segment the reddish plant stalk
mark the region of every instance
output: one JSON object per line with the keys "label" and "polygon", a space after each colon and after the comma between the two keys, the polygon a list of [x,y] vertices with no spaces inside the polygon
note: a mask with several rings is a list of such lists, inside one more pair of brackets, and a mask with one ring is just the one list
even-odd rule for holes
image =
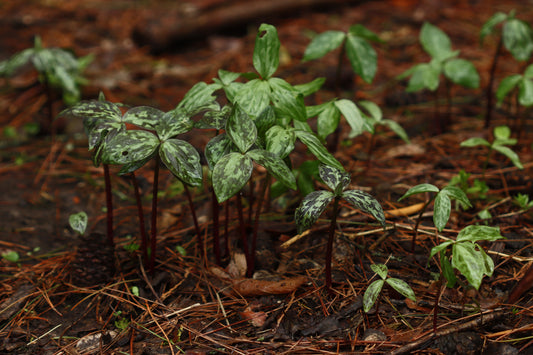
{"label": "reddish plant stalk", "polygon": [[271,176],[268,172],[258,200],[254,218],[253,231],[251,249],[250,253],[251,257],[250,259],[251,263],[247,270],[247,276],[251,277],[255,267],[255,256],[256,250],[259,221],[261,211],[268,185],[270,186]]}
{"label": "reddish plant stalk", "polygon": [[332,293],[332,275],[331,271],[332,255],[334,236],[335,238],[336,221],[338,212],[338,208],[340,197],[336,196],[334,199],[333,207],[330,226],[329,230],[329,234],[327,244],[325,265],[326,287],[328,293]]}
{"label": "reddish plant stalk", "polygon": [[216,264],[219,265],[221,264],[220,238],[219,223],[220,223],[219,218],[219,204],[217,201],[215,192],[212,190],[212,203],[213,229],[213,250]]}
{"label": "reddish plant stalk", "polygon": [[202,236],[195,210],[193,200],[189,189],[187,185],[183,182],[184,189],[187,197],[191,212],[198,240],[197,244],[200,249],[200,254],[202,259],[204,259],[204,251],[203,240]]}
{"label": "reddish plant stalk", "polygon": [[234,197],[236,197],[237,211],[238,209],[239,226],[240,236],[242,244],[243,251],[245,255],[247,264],[247,271],[248,269],[252,263],[251,258],[249,251],[247,237],[245,227],[244,215],[243,212],[241,198],[240,194],[238,194]]}
{"label": "reddish plant stalk", "polygon": [[137,206],[139,222],[139,226],[141,238],[141,248],[144,266],[148,264],[148,255],[147,251],[148,245],[148,237],[146,232],[144,216],[142,203],[141,199],[140,192],[136,177],[134,172],[132,172],[131,175]]}
{"label": "reddish plant stalk", "polygon": [[155,261],[157,241],[157,215],[158,183],[159,171],[160,159],[158,154],[155,159],[153,189],[152,205],[151,218],[150,255],[150,261],[149,268],[151,273],[154,274],[155,265]]}
{"label": "reddish plant stalk", "polygon": [[113,223],[113,204],[112,197],[111,184],[110,173],[108,164],[103,164],[104,172],[105,189],[106,199],[106,204],[107,212],[106,210],[107,219],[106,217],[107,225],[107,236],[109,246],[114,246]]}

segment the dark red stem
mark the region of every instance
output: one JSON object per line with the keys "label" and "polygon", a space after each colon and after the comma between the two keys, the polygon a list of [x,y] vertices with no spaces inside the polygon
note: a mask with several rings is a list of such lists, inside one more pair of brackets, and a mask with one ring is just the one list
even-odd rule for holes
{"label": "dark red stem", "polygon": [[325,265],[326,287],[328,293],[332,294],[332,275],[331,271],[332,255],[334,236],[335,237],[336,222],[338,211],[338,206],[340,197],[336,196],[334,200],[332,213],[328,239],[327,244]]}
{"label": "dark red stem", "polygon": [[107,215],[107,237],[109,246],[114,246],[113,223],[113,206],[112,195],[110,175],[109,166],[108,164],[103,164],[104,172],[105,187]]}
{"label": "dark red stem", "polygon": [[155,269],[156,250],[157,242],[157,202],[159,171],[160,160],[159,156],[156,156],[155,161],[153,181],[153,190],[151,218],[151,233],[150,240],[151,244],[150,249],[150,263],[149,268],[151,273],[153,274]]}
{"label": "dark red stem", "polygon": [[259,220],[268,185],[269,185],[271,180],[271,176],[268,172],[263,185],[261,193],[260,193],[256,208],[254,219],[252,239],[251,249],[250,253],[252,257],[251,258],[251,263],[248,268],[247,273],[249,274],[246,276],[251,277],[255,267],[255,257],[257,241],[258,230],[259,224]]}
{"label": "dark red stem", "polygon": [[183,183],[184,189],[185,190],[188,201],[190,208],[195,228],[196,233],[197,233],[198,240],[197,244],[200,249],[200,254],[203,260],[204,255],[204,251],[203,240],[201,232],[196,214],[192,197],[190,191],[188,187],[185,183]]}
{"label": "dark red stem", "polygon": [[219,218],[219,208],[220,206],[217,200],[214,190],[212,190],[212,198],[211,196],[212,204],[213,228],[213,250],[216,264],[219,265],[221,264],[220,237],[219,224],[220,223]]}
{"label": "dark red stem", "polygon": [[141,237],[141,248],[144,266],[148,266],[148,255],[147,251],[148,247],[148,237],[146,231],[144,216],[143,209],[140,192],[137,180],[134,172],[132,172],[131,175],[137,205],[139,224],[140,233]]}
{"label": "dark red stem", "polygon": [[489,78],[489,82],[487,86],[486,95],[486,112],[484,125],[485,129],[489,127],[492,115],[493,107],[493,88],[495,73],[498,61],[501,51],[502,44],[503,42],[501,34],[494,54],[493,59],[490,70]]}

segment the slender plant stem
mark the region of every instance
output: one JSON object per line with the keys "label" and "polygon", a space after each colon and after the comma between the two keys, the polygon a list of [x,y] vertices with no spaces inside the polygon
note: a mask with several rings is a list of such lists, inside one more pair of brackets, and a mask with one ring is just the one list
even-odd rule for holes
{"label": "slender plant stem", "polygon": [[250,178],[248,183],[249,187],[249,193],[248,202],[249,206],[248,213],[248,221],[247,225],[250,226],[252,225],[253,205],[255,201],[254,186],[254,182],[252,178]]}
{"label": "slender plant stem", "polygon": [[198,221],[196,214],[192,197],[189,189],[187,185],[183,182],[184,189],[187,197],[191,212],[195,228],[195,230],[197,234],[198,240],[197,244],[200,249],[200,254],[203,260],[204,258],[204,245],[202,236]]}
{"label": "slender plant stem", "polygon": [[251,256],[251,263],[247,270],[248,277],[251,277],[255,267],[255,255],[257,243],[257,237],[258,233],[259,221],[263,203],[265,199],[265,195],[268,187],[270,185],[271,177],[270,173],[267,173],[261,192],[259,196],[259,200],[257,202],[253,226],[253,231],[251,248],[250,252]]}
{"label": "slender plant stem", "polygon": [[[342,69],[345,52],[345,43],[341,43],[341,49],[338,56],[337,62],[337,66],[335,76],[335,94],[339,99],[341,95],[341,79]],[[336,152],[339,144],[341,130],[338,126],[332,136],[332,138],[328,145],[328,150],[331,152]]]}
{"label": "slender plant stem", "polygon": [[412,239],[411,252],[412,253],[414,253],[416,241],[418,233],[418,229],[422,216],[429,204],[433,201],[435,197],[433,197],[426,202],[419,213],[416,224],[414,230],[414,234]]}
{"label": "slender plant stem", "polygon": [[247,271],[248,269],[252,263],[251,258],[249,251],[247,237],[245,227],[244,215],[243,212],[241,198],[240,194],[238,194],[234,197],[236,197],[236,201],[238,213],[239,223],[240,239],[241,237],[242,247],[246,258],[247,264]]}
{"label": "slender plant stem", "polygon": [[144,216],[143,209],[140,192],[137,180],[134,172],[132,172],[131,175],[137,205],[139,222],[139,226],[141,238],[141,248],[143,260],[143,263],[146,267],[148,264],[148,255],[147,251],[148,245],[148,237],[146,231]]}
{"label": "slender plant stem", "polygon": [[226,258],[229,254],[229,214],[230,206],[228,201],[224,202],[225,208],[225,224],[224,228],[225,250],[224,255]]}
{"label": "slender plant stem", "polygon": [[441,274],[439,280],[437,283],[437,292],[435,296],[435,300],[433,318],[433,330],[435,334],[437,331],[437,323],[439,304],[440,297],[442,292],[441,293],[442,285],[442,278],[444,277],[441,272]]}
{"label": "slender plant stem", "polygon": [[107,220],[107,236],[109,246],[114,246],[113,223],[113,206],[112,195],[111,184],[110,173],[108,164],[103,164],[104,172],[105,189],[106,199],[106,204],[107,212],[106,210]]}
{"label": "slender plant stem", "polygon": [[492,116],[493,106],[493,89],[495,73],[503,42],[502,36],[501,34],[493,57],[493,58],[490,70],[489,78],[489,82],[487,86],[486,95],[486,109],[484,125],[485,129],[489,127]]}
{"label": "slender plant stem", "polygon": [[334,199],[333,207],[330,226],[329,230],[329,234],[327,244],[325,265],[326,287],[328,293],[332,293],[332,275],[331,271],[332,255],[334,236],[335,238],[336,221],[338,212],[338,208],[340,197],[336,196]]}
{"label": "slender plant stem", "polygon": [[152,275],[154,274],[155,266],[156,253],[157,241],[157,213],[158,187],[159,171],[160,159],[159,155],[156,155],[155,161],[153,181],[153,189],[151,219],[150,254],[150,271]]}
{"label": "slender plant stem", "polygon": [[220,235],[219,224],[220,224],[219,211],[220,206],[217,200],[216,195],[212,188],[211,201],[212,208],[213,224],[213,250],[215,258],[215,263],[220,266],[221,262],[220,239]]}

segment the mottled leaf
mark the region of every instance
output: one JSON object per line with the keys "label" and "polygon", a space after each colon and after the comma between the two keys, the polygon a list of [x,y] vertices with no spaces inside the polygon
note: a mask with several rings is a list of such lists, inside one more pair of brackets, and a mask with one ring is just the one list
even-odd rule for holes
{"label": "mottled leaf", "polygon": [[209,85],[204,82],[198,82],[186,93],[182,100],[176,107],[184,111],[187,115],[192,116],[197,113],[210,107],[214,104],[215,100],[213,93],[217,88],[215,85]]}
{"label": "mottled leaf", "polygon": [[160,143],[157,137],[149,131],[135,130],[120,132],[116,135],[105,144],[102,153],[101,161],[106,164],[114,164],[119,165],[128,164],[146,159],[154,154]]}
{"label": "mottled leaf", "polygon": [[370,284],[370,285],[366,290],[363,297],[363,310],[368,313],[377,300],[381,291],[385,281],[383,280],[377,280]]}
{"label": "mottled leaf", "polygon": [[255,124],[245,111],[238,106],[236,106],[228,119],[226,126],[226,130],[227,134],[240,151],[244,153],[254,144],[257,138],[257,130]]}
{"label": "mottled leaf", "polygon": [[371,264],[370,267],[381,279],[386,279],[387,277],[388,271],[388,267],[384,264],[379,264]]}
{"label": "mottled leaf", "polygon": [[295,132],[296,137],[302,141],[308,148],[311,153],[320,161],[325,164],[329,165],[338,169],[344,171],[343,166],[335,158],[331,153],[329,153],[325,147],[315,135],[309,132],[297,130]]}
{"label": "mottled leaf", "polygon": [[315,36],[309,44],[304,52],[303,61],[307,61],[317,59],[322,57],[326,54],[334,50],[340,46],[346,37],[346,33],[339,31],[327,31],[322,33]]}
{"label": "mottled leaf", "polygon": [[431,184],[429,184],[423,183],[425,184],[420,184],[413,187],[408,190],[403,196],[398,199],[398,201],[400,201],[405,198],[415,194],[427,192],[439,192],[439,188]]}
{"label": "mottled leaf", "polygon": [[181,109],[174,109],[167,112],[161,117],[156,126],[156,131],[158,135],[161,140],[166,140],[174,137],[180,134],[190,131],[194,127],[194,123],[191,119],[186,112]]}
{"label": "mottled leaf", "polygon": [[280,158],[284,158],[290,154],[294,149],[295,135],[291,129],[286,129],[277,125],[273,125],[266,133],[266,150],[280,157]]}
{"label": "mottled leaf", "polygon": [[503,26],[502,31],[502,38],[505,49],[508,49],[515,58],[520,61],[524,61],[529,59],[533,50],[533,35],[532,30],[529,24],[519,19],[514,18],[506,21]]}
{"label": "mottled leaf", "polygon": [[454,243],[452,250],[453,255],[452,260],[452,266],[460,271],[460,272],[475,289],[479,289],[484,275],[491,276],[494,270],[495,269],[491,258],[489,262],[484,256],[484,251],[477,244],[467,241],[467,242]]}
{"label": "mottled leaf", "polygon": [[443,68],[444,73],[446,77],[452,81],[452,82],[467,88],[479,88],[480,79],[479,75],[475,67],[471,62],[464,59],[457,58],[445,62]]}
{"label": "mottled leaf", "polygon": [[327,136],[334,132],[337,128],[339,124],[341,115],[339,110],[333,101],[325,103],[322,107],[317,119],[317,132],[318,136],[321,140],[325,140]]}
{"label": "mottled leaf", "polygon": [[200,162],[200,157],[196,149],[189,143],[185,141],[177,139],[169,139],[161,144],[159,151],[161,160],[165,165],[178,179],[187,184],[193,186],[200,186],[202,182],[202,168]]}
{"label": "mottled leaf", "polygon": [[213,187],[219,203],[222,203],[239,192],[252,175],[253,165],[252,159],[240,153],[232,152],[220,158],[213,169],[212,178]]}
{"label": "mottled leaf", "polygon": [[458,242],[468,241],[475,242],[484,240],[489,241],[494,241],[499,239],[503,239],[500,233],[500,229],[498,227],[494,227],[481,225],[471,225],[462,229],[458,234],[456,240]]}
{"label": "mottled leaf", "polygon": [[206,145],[205,150],[205,154],[208,165],[211,170],[212,170],[220,158],[226,155],[231,152],[233,144],[230,138],[225,134],[227,133],[222,133],[212,138]]}
{"label": "mottled leaf", "polygon": [[262,24],[259,28],[257,33],[253,56],[253,63],[254,67],[264,80],[272,76],[276,71],[279,64],[279,52],[280,44],[276,29],[274,26],[267,24]]}
{"label": "mottled leaf", "polygon": [[256,117],[268,107],[270,103],[270,94],[271,88],[267,81],[256,79],[254,79],[241,86],[235,95],[234,100],[239,106],[251,116]]}
{"label": "mottled leaf", "polygon": [[334,102],[335,105],[339,110],[345,118],[348,123],[352,129],[349,135],[350,139],[363,133],[364,120],[362,116],[360,111],[355,104],[355,103],[350,100],[345,99],[341,99]]}
{"label": "mottled leaf", "polygon": [[381,225],[385,228],[385,218],[384,213],[382,207],[378,201],[371,195],[365,192],[357,190],[347,190],[342,193],[342,197],[348,202],[356,208],[362,211],[371,215],[378,220]]}
{"label": "mottled leaf", "polygon": [[87,227],[88,222],[88,218],[87,214],[83,211],[80,212],[75,214],[71,214],[69,217],[69,224],[73,230],[82,235],[84,234]]}
{"label": "mottled leaf", "polygon": [[429,54],[434,58],[439,59],[443,59],[449,56],[452,51],[451,46],[451,42],[448,36],[441,30],[437,27],[429,23],[425,22],[422,27],[420,33],[420,42],[425,51]]}
{"label": "mottled leaf", "polygon": [[440,194],[445,194],[449,196],[451,198],[460,201],[463,205],[468,207],[472,207],[472,206],[467,196],[464,191],[459,188],[455,186],[445,186],[440,192]]}
{"label": "mottled leaf", "polygon": [[345,46],[346,50],[346,54],[355,73],[357,73],[366,83],[371,83],[377,71],[377,55],[375,51],[367,40],[349,32],[346,38],[346,42]]}
{"label": "mottled leaf", "polygon": [[350,184],[351,180],[350,174],[344,171],[341,171],[335,168],[325,164],[321,164],[319,167],[319,176],[328,187],[334,192],[336,196],[340,196],[345,188]]}
{"label": "mottled leaf", "polygon": [[123,119],[124,122],[127,122],[140,127],[151,130],[155,130],[158,122],[165,113],[158,109],[152,107],[146,106],[139,106],[130,109],[124,114]]}
{"label": "mottled leaf", "polygon": [[388,284],[395,290],[407,298],[413,301],[416,301],[415,293],[414,292],[410,286],[404,281],[400,279],[394,278],[389,278],[384,281]]}
{"label": "mottled leaf", "polygon": [[449,197],[446,193],[442,193],[442,191],[436,195],[434,203],[434,210],[433,219],[435,226],[439,232],[443,230],[449,219],[451,211],[451,201]]}
{"label": "mottled leaf", "polygon": [[334,196],[332,192],[324,190],[320,190],[318,191],[314,191],[306,195],[295,212],[295,222],[298,229],[298,233],[301,233],[311,227],[325,210],[329,203],[333,200]]}
{"label": "mottled leaf", "polygon": [[262,149],[255,149],[246,153],[246,155],[253,159],[256,163],[266,168],[269,173],[277,180],[281,182],[286,186],[292,189],[297,189],[296,180],[294,176],[283,160],[278,156],[272,153]]}

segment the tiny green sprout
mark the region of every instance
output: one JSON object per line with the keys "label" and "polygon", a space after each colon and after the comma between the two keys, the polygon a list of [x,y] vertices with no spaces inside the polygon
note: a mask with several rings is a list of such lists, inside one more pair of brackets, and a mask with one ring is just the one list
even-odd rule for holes
{"label": "tiny green sprout", "polygon": [[[466,59],[458,58],[460,50],[452,50],[450,38],[441,30],[437,27],[427,22],[422,27],[420,34],[420,42],[423,48],[431,57],[430,63],[425,63],[417,64],[404,72],[397,77],[399,80],[410,77],[407,88],[407,92],[416,92],[424,89],[428,89],[435,92],[436,98],[436,103],[438,100],[438,94],[437,90],[440,84],[440,77],[443,73],[445,79],[449,82],[460,85],[467,88],[478,88],[480,81],[479,75],[474,65]],[[448,104],[447,120],[449,120],[451,115],[451,100],[450,85],[446,85],[447,91]],[[435,111],[435,116],[439,119],[438,123],[440,132],[444,130],[449,122],[441,120]]]}
{"label": "tiny green sprout", "polygon": [[124,246],[124,250],[128,251],[129,252],[134,252],[138,250],[139,250],[140,246],[138,243],[132,242],[125,245]]}
{"label": "tiny green sprout", "polygon": [[[457,175],[453,176],[450,181],[449,185],[458,187],[471,199],[486,199],[489,188],[485,181],[477,179],[470,183],[469,178],[471,174],[466,172],[464,169],[461,169]],[[458,206],[464,209],[469,208],[465,204],[459,201],[456,201]]]}
{"label": "tiny green sprout", "polygon": [[415,293],[409,285],[404,281],[397,278],[387,277],[388,269],[386,265],[382,264],[373,264],[369,266],[381,279],[373,281],[365,292],[363,298],[363,310],[368,313],[377,300],[385,283],[404,296],[412,301],[416,301]]}
{"label": "tiny green sprout", "polygon": [[502,79],[496,91],[496,95],[498,106],[502,103],[509,93],[514,92],[514,89],[518,89],[517,95],[519,104],[525,107],[529,107],[533,105],[533,64],[530,64],[525,70],[523,74],[512,74]]}
{"label": "tiny green sprout", "polygon": [[310,228],[317,220],[325,210],[328,205],[333,201],[333,207],[326,253],[326,288],[331,292],[331,266],[333,241],[335,233],[336,223],[339,207],[339,201],[344,200],[356,208],[364,212],[369,214],[379,221],[382,226],[385,227],[385,217],[382,207],[374,197],[363,191],[346,189],[350,183],[350,175],[348,173],[327,165],[321,164],[319,167],[319,176],[331,191],[327,190],[320,190],[314,191],[305,196],[300,205],[295,212],[295,221],[297,225],[299,234]]}
{"label": "tiny green sprout", "polygon": [[494,128],[494,141],[491,143],[484,139],[479,137],[474,137],[464,141],[459,145],[462,147],[466,147],[485,146],[489,148],[483,168],[483,173],[485,173],[492,151],[494,150],[502,154],[511,160],[511,161],[517,168],[522,169],[524,168],[517,154],[506,145],[515,145],[517,141],[516,139],[510,138],[511,132],[508,126],[499,126]]}
{"label": "tiny green sprout", "polygon": [[513,199],[513,201],[520,209],[524,211],[533,208],[533,200],[530,201],[530,197],[526,194],[518,193]]}
{"label": "tiny green sprout", "polygon": [[127,329],[130,323],[130,322],[126,317],[122,316],[122,311],[118,311],[113,314],[116,318],[114,322],[115,327],[123,331]]}
{"label": "tiny green sprout", "polygon": [[[489,81],[487,85],[486,96],[487,100],[485,122],[485,129],[489,126],[491,118],[493,106],[493,86],[495,74],[499,58],[504,47],[511,53],[516,60],[523,61],[528,60],[533,50],[533,31],[528,23],[515,18],[515,9],[508,14],[497,12],[482,26],[480,33],[480,42],[483,43],[484,38],[495,31],[496,26],[503,24],[500,31],[498,41],[492,60],[490,71]],[[507,79],[502,80],[502,84],[507,80],[503,87],[519,79]],[[521,101],[527,100],[524,94]]]}
{"label": "tiny green sprout", "polygon": [[131,293],[136,296],[138,297],[140,295],[139,288],[136,286],[132,286],[131,289]]}
{"label": "tiny green sprout", "polygon": [[[326,31],[314,37],[306,49],[303,57],[303,61],[307,61],[321,58],[330,52],[342,46],[337,66],[337,75],[339,75],[344,53],[346,53],[353,70],[357,74],[367,83],[371,83],[377,71],[377,54],[368,41],[384,43],[376,34],[359,23],[350,27],[348,32],[336,31]],[[337,82],[336,86],[338,86],[339,79],[337,77]]]}
{"label": "tiny green sprout", "polygon": [[10,250],[10,251],[3,252],[1,255],[3,259],[13,263],[17,263],[19,261],[20,257],[18,253],[18,252]]}
{"label": "tiny green sprout", "polygon": [[451,199],[457,200],[465,206],[467,207],[471,207],[471,203],[465,193],[458,187],[449,185],[440,190],[439,188],[431,184],[424,183],[415,186],[409,189],[398,201],[415,194],[426,193],[436,193],[433,197],[426,201],[426,202],[419,214],[415,228],[415,234],[413,235],[412,246],[412,251],[414,251],[415,244],[418,231],[418,227],[422,216],[429,204],[434,200],[434,206],[433,221],[435,226],[440,233],[443,230],[449,219],[451,211]]}
{"label": "tiny green sprout", "polygon": [[69,217],[69,223],[72,229],[78,233],[79,235],[83,235],[84,234],[87,227],[88,222],[88,218],[87,214],[83,211],[80,212],[75,214],[71,214]]}
{"label": "tiny green sprout", "polygon": [[179,245],[178,244],[175,248],[175,249],[181,256],[185,256],[187,255],[187,251],[186,250],[183,246]]}

